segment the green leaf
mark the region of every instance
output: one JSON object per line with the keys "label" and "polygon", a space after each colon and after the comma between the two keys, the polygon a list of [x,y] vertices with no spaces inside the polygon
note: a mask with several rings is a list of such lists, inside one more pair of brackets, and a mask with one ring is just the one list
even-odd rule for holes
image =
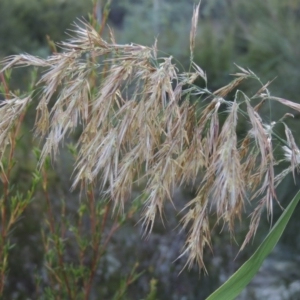
{"label": "green leaf", "polygon": [[282,214],[270,232],[252,256],[219,288],[209,296],[206,300],[228,300],[235,299],[250,282],[256,274],[261,266],[263,262],[273,249],[277,243],[283,232],[290,218],[300,199],[300,190],[298,192],[291,202]]}

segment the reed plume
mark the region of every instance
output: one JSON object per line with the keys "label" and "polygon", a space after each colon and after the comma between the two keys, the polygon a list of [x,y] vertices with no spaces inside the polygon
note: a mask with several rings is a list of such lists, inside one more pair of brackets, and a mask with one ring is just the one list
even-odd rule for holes
{"label": "reed plume", "polygon": [[[199,10],[199,5],[194,8],[190,38],[191,66],[189,72],[179,72],[171,57],[158,57],[156,46],[150,47],[134,44],[117,45],[111,33],[111,41],[107,42],[91,25],[84,23],[76,26],[71,39],[60,44],[61,51],[44,59],[25,54],[8,57],[3,62],[1,73],[13,67],[32,66],[43,68],[43,74],[37,84],[40,90],[34,129],[35,135],[44,141],[39,167],[43,165],[47,156],[57,157],[59,145],[64,143],[64,139],[78,127],[83,128],[77,142],[78,155],[74,170],[73,190],[78,184],[98,183],[104,195],[110,198],[116,212],[122,213],[126,202],[130,200],[133,183],[140,178],[145,178],[147,183],[143,192],[145,196],[141,218],[146,234],[150,233],[157,215],[162,216],[166,201],[172,201],[172,195],[176,187],[194,182],[199,174],[203,174],[195,198],[185,205],[182,227],[188,229],[188,234],[182,255],[188,254],[187,266],[192,266],[195,261],[204,269],[203,250],[205,246],[211,247],[211,216],[216,213],[218,222],[223,222],[233,235],[236,221],[242,218],[246,201],[251,202],[253,209],[249,231],[242,246],[246,245],[257,230],[261,214],[265,207],[272,217],[273,202],[277,200],[275,189],[285,176],[299,169],[300,156],[291,131],[282,120],[268,124],[260,117],[258,104],[275,101],[299,112],[300,105],[284,99],[271,96],[266,84],[251,98],[238,89],[240,84],[249,79],[259,80],[252,71],[239,67],[233,82],[215,91],[209,91],[205,72],[193,60],[193,56]],[[33,103],[33,95],[29,94],[22,98],[12,94],[0,104],[0,155],[2,159],[10,139],[10,131],[16,119],[29,104]],[[275,159],[273,143],[279,143],[274,137],[274,127],[284,124],[287,140],[282,144],[286,160],[290,161],[290,166],[278,175],[274,174],[274,166],[282,162],[280,158]],[[237,134],[237,126],[240,115],[248,119],[249,131],[241,141]],[[92,74],[97,74],[99,85],[91,87]],[[226,120],[221,122],[219,117],[221,108],[227,112]],[[202,88],[195,84],[197,78],[201,78],[206,86]],[[54,99],[54,105],[49,103]]]}

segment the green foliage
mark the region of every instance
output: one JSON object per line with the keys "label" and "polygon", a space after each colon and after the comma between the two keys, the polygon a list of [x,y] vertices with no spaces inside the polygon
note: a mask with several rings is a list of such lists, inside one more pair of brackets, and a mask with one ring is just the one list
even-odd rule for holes
{"label": "green foliage", "polygon": [[22,0],[0,0],[0,18],[1,20],[0,35],[1,46],[0,51],[0,57],[17,53],[24,52],[45,56],[49,54],[46,36],[51,34],[51,39],[58,41],[66,37],[65,31],[70,25],[78,17],[86,16],[92,10],[92,1],[80,0],[68,0],[64,1],[58,0],[30,0],[26,1]]}
{"label": "green foliage", "polygon": [[219,288],[211,295],[206,300],[234,300],[245,288],[250,282],[260,269],[261,265],[277,244],[289,221],[297,206],[300,199],[300,190],[282,214],[270,232],[255,252],[234,274]]}
{"label": "green foliage", "polygon": [[160,1],[155,0],[151,1],[129,1],[128,0],[118,3],[118,7],[125,9],[126,13],[124,19],[122,28],[115,30],[117,40],[123,43],[136,43],[151,46],[156,38],[157,38],[159,52],[163,56],[167,53],[174,56],[177,59],[178,67],[187,67],[189,62],[188,60],[189,52],[189,42],[190,20],[192,13],[193,4],[198,2],[193,0],[183,1],[172,1],[168,0]]}
{"label": "green foliage", "polygon": [[[127,208],[128,213],[115,219],[105,218],[111,211],[109,202],[100,195],[94,186],[85,187],[79,202],[80,191],[69,194],[72,158],[78,156],[73,137],[67,137],[67,149],[60,149],[61,160],[53,161],[46,157],[44,168],[38,172],[35,168],[36,161],[42,153],[36,149],[37,143],[31,139],[31,130],[35,117],[35,105],[27,108],[27,116],[21,118],[20,127],[12,127],[16,144],[6,150],[13,155],[9,158],[7,154],[0,165],[2,178],[0,210],[3,233],[0,243],[0,275],[3,289],[3,278],[6,278],[5,297],[11,300],[16,282],[22,285],[13,296],[23,300],[27,297],[42,299],[82,299],[97,296],[120,299],[132,299],[132,285],[148,286],[149,295],[143,289],[143,299],[163,299],[177,293],[166,283],[175,281],[182,288],[181,293],[191,298],[202,298],[208,294],[220,278],[219,274],[233,268],[223,261],[217,268],[210,260],[208,268],[210,278],[201,278],[202,286],[198,289],[198,277],[192,271],[189,277],[176,277],[182,265],[172,265],[166,273],[146,270],[148,281],[139,273],[149,259],[146,250],[141,256],[144,262],[138,269],[128,258],[134,251],[122,252],[122,267],[118,271],[109,271],[113,266],[113,248],[108,245],[115,240],[110,238],[110,233],[125,244],[132,234],[125,226],[136,224],[135,212],[141,208],[149,194],[143,194]],[[262,83],[276,78],[271,90],[288,98],[294,98],[298,96],[299,44],[298,0],[241,1],[203,0],[194,56],[195,60],[207,74],[213,90],[227,83],[234,68],[234,62],[247,67],[261,75]],[[46,57],[54,47],[53,40],[58,41],[65,38],[64,32],[77,16],[86,16],[91,9],[92,1],[49,1],[43,0],[15,1],[1,0],[0,5],[1,26],[0,31],[1,48],[0,56],[22,52],[26,52]],[[190,19],[193,1],[133,1],[112,2],[112,8],[121,7],[125,12],[123,26],[115,29],[117,43],[140,43],[144,45],[152,45],[156,36],[158,40],[159,55],[171,54],[177,59],[176,63],[180,70],[189,69],[189,41]],[[1,98],[5,98],[12,90],[17,97],[23,95],[12,86],[26,90],[25,96],[33,92],[35,83],[39,75],[35,69],[31,78],[21,75],[12,83],[10,71],[6,70],[1,85]],[[289,109],[279,109],[277,104],[262,107],[262,117],[271,108],[272,112],[265,119],[272,121]],[[213,251],[223,257],[228,255],[223,238],[216,231],[212,240],[217,243],[218,249]],[[290,199],[288,192],[296,188],[285,181],[287,187],[281,190],[279,199]],[[91,94],[97,93],[98,89],[94,80],[97,74],[95,69],[91,77]],[[248,126],[244,118],[236,131],[245,135]],[[297,127],[297,119],[286,121],[292,129]],[[245,91],[252,91],[254,84],[248,83],[242,86]],[[295,233],[289,233],[292,238],[287,239],[287,243],[296,244]],[[117,235],[118,231],[125,228],[126,239]],[[96,29],[101,31],[101,27],[95,20],[91,20]],[[45,43],[47,33],[51,38],[48,48]],[[34,94],[35,101],[42,91],[38,89]],[[277,133],[282,137],[284,130],[279,128]],[[134,188],[139,192],[142,188],[135,183]],[[235,264],[247,257],[245,253]],[[263,235],[265,231],[260,229],[257,235]],[[241,228],[248,227],[245,220]],[[212,284],[213,273],[217,275]],[[295,140],[299,142],[299,137],[295,134]],[[282,212],[275,210],[275,216]],[[294,226],[293,231],[297,231],[298,226]],[[81,134],[81,128],[75,133]],[[133,248],[138,248],[136,241]],[[4,176],[10,177],[8,182]],[[102,229],[104,219],[106,225]]]}

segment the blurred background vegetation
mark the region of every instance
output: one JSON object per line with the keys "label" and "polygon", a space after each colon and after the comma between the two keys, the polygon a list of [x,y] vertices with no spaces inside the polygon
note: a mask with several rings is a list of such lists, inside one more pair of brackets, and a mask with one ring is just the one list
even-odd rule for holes
{"label": "blurred background vegetation", "polygon": [[[299,102],[300,54],[300,0],[251,0],[202,0],[195,52],[195,61],[207,73],[209,89],[213,90],[229,82],[231,74],[236,72],[235,63],[256,73],[263,82],[275,79],[270,88],[273,95]],[[178,211],[193,197],[194,187],[184,187],[177,190],[174,196],[177,212],[171,206],[165,211],[167,221],[164,226],[158,221],[152,234],[148,240],[142,240],[140,226],[135,226],[140,217],[138,213],[122,226],[111,240],[98,269],[91,299],[110,299],[137,261],[137,272],[144,272],[128,289],[126,297],[118,299],[143,299],[149,293],[152,279],[157,279],[155,299],[170,299],[174,300],[203,299],[219,286],[253,251],[269,230],[270,224],[263,220],[253,244],[235,259],[241,242],[246,232],[249,220],[245,219],[236,230],[241,235],[235,242],[225,232],[215,229],[213,256],[208,250],[206,260],[209,276],[199,275],[197,267],[179,274],[185,262],[184,258],[174,262],[182,249],[185,236],[184,232],[179,233],[176,227],[180,218]],[[104,3],[84,0],[0,0],[0,60],[6,56],[25,52],[43,57],[51,54],[49,39],[58,42],[68,37],[67,31],[78,18],[88,19],[95,7],[101,12],[93,11],[100,16]],[[161,56],[172,55],[179,69],[187,69],[189,65],[189,31],[194,1],[190,0],[112,0],[108,22],[114,32],[118,43],[135,43],[152,45],[156,37]],[[42,270],[45,259],[41,235],[46,209],[42,193],[38,194],[27,208],[11,234],[15,245],[9,258],[9,273],[6,284],[6,299],[37,299],[35,275]],[[279,244],[254,281],[241,295],[240,299],[300,299],[300,272],[298,266],[300,262],[299,207]],[[74,219],[80,205],[79,192],[69,193],[73,158],[67,149],[61,149],[61,161],[55,162],[49,178],[49,192],[55,213],[60,216],[63,199],[66,204],[66,215]],[[26,117],[21,131],[22,135],[17,147],[17,163],[13,173],[13,182],[19,190],[26,191],[31,181],[31,175],[37,163],[32,150],[37,143],[31,139],[35,110],[33,106]],[[295,185],[292,178],[285,180],[278,190],[278,197],[284,208],[299,188],[299,176]],[[25,89],[30,79],[27,71],[14,71],[11,89]],[[273,104],[264,106],[264,118],[269,121],[283,115],[282,107]],[[287,121],[295,134],[299,129],[299,114]],[[241,124],[240,134],[244,135],[248,124]],[[256,92],[249,83],[244,89],[250,93]],[[281,212],[275,205],[275,222]],[[294,134],[297,144],[300,145],[300,135]],[[72,258],[72,246],[67,252]],[[106,29],[103,34],[108,36]]]}

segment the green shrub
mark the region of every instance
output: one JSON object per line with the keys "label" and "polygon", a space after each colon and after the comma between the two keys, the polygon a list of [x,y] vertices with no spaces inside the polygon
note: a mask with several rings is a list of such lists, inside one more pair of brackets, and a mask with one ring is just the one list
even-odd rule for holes
{"label": "green shrub", "polygon": [[[22,216],[27,217],[34,204],[42,214],[46,213],[46,217],[36,216],[36,223],[41,225],[42,237],[36,241],[43,246],[36,251],[44,254],[42,260],[37,261],[36,276],[30,295],[44,299],[87,299],[94,296],[122,298],[130,285],[138,278],[136,264],[119,286],[98,286],[99,278],[105,278],[114,263],[105,262],[108,243],[116,230],[135,217],[135,212],[142,209],[142,222],[146,233],[152,232],[157,215],[163,217],[163,210],[177,186],[199,183],[194,198],[186,204],[180,225],[187,230],[186,245],[181,256],[188,255],[187,265],[192,267],[195,262],[205,270],[204,249],[212,247],[211,237],[215,223],[221,221],[233,236],[238,219],[244,220],[244,209],[249,199],[253,203],[250,227],[241,248],[246,245],[257,229],[264,208],[272,219],[273,202],[277,200],[275,189],[288,174],[294,174],[299,165],[299,151],[292,133],[287,124],[289,115],[284,110],[278,118],[267,119],[260,111],[272,109],[273,103],[278,103],[290,110],[300,111],[299,104],[271,95],[268,87],[251,70],[238,67],[235,79],[225,86],[219,87],[226,77],[213,81],[212,88],[208,87],[206,73],[195,63],[195,59],[204,60],[212,77],[218,77],[217,67],[228,68],[232,47],[237,54],[240,50],[235,41],[236,28],[231,29],[228,39],[224,38],[224,28],[219,25],[215,39],[196,42],[197,8],[194,13],[189,43],[184,43],[191,56],[179,70],[173,63],[173,58],[160,55],[156,48],[133,44],[116,44],[112,32],[110,42],[105,41],[101,35],[103,28],[83,23],[76,28],[72,39],[62,44],[64,51],[43,59],[32,55],[16,55],[5,59],[1,77],[2,93],[5,99],[0,106],[1,128],[0,142],[2,193],[1,210],[2,236],[0,247],[0,291],[10,298],[12,291],[4,288],[5,277],[10,283],[15,279],[7,272],[10,253],[21,253],[13,249],[14,240],[18,240],[11,230],[18,227],[17,220]],[[29,150],[38,160],[39,171],[33,165],[28,168],[25,182],[13,187],[14,172],[20,165],[18,148],[22,142],[22,133],[29,139],[28,131],[21,128],[29,106],[38,109],[33,131],[43,142],[42,150]],[[26,93],[11,92],[9,69],[16,66],[31,66],[43,68],[42,75],[33,76],[33,81]],[[68,171],[73,172],[73,194],[64,199],[59,183]],[[248,123],[243,137],[239,136],[238,119]],[[209,19],[199,36],[210,37]],[[132,191],[138,182],[141,194],[133,201]],[[257,89],[246,85],[247,95],[243,90],[243,82],[256,81]],[[148,298],[155,298],[156,284],[153,280]],[[157,20],[153,28],[165,27],[164,20]],[[51,164],[63,171],[61,175],[53,174]],[[282,163],[285,168],[275,174],[275,166]],[[28,290],[19,293],[16,298],[30,294]],[[110,222],[107,216],[112,213],[116,217]],[[163,2],[163,8],[169,8],[168,2]],[[286,136],[279,136],[278,130],[284,132]],[[68,145],[68,151],[63,149],[62,145]],[[63,160],[58,162],[60,152]],[[56,190],[48,188],[57,185]],[[186,63],[188,71],[183,70]]]}

